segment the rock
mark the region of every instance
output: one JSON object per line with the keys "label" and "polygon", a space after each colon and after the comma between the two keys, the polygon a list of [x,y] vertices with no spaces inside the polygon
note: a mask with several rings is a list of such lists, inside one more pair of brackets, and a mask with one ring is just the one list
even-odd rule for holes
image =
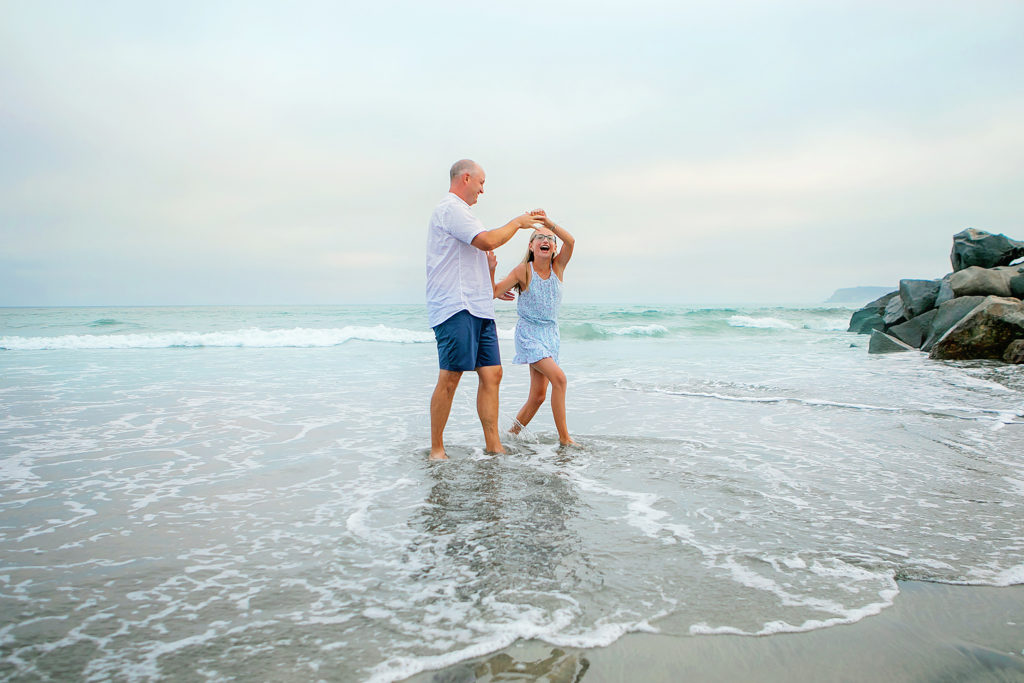
{"label": "rock", "polygon": [[938,313],[938,309],[932,309],[905,322],[889,328],[886,332],[916,349],[921,348],[925,340],[931,332],[931,325]]}
{"label": "rock", "polygon": [[906,318],[910,320],[923,313],[934,308],[936,300],[940,287],[940,280],[932,280],[902,279],[899,283],[899,294],[905,313]]}
{"label": "rock", "polygon": [[895,296],[886,303],[885,311],[882,317],[887,328],[901,323],[906,321],[907,317],[903,305],[901,298],[899,296]]}
{"label": "rock", "polygon": [[952,300],[955,296],[950,283],[951,275],[953,274],[948,274],[941,279],[938,293],[936,298],[935,305],[936,308],[947,301]]}
{"label": "rock", "polygon": [[929,351],[939,339],[977,306],[986,299],[982,296],[969,296],[953,299],[943,303],[936,310],[936,315],[933,319],[927,336],[924,342],[920,347],[922,351]]}
{"label": "rock", "polygon": [[951,262],[955,273],[972,266],[979,266],[985,268],[992,268],[998,266],[1005,266],[1024,255],[1024,242],[1013,240],[1001,234],[996,235],[973,228],[969,228],[953,236],[953,247],[951,253]]}
{"label": "rock", "polygon": [[868,350],[869,354],[878,354],[911,351],[915,351],[916,349],[900,340],[879,330],[872,330]]}
{"label": "rock", "polygon": [[1024,279],[1024,266],[1015,265],[990,268],[984,268],[973,266],[952,274],[949,282],[955,296],[997,296],[1006,297],[1011,296],[1015,285],[1018,278]]}
{"label": "rock", "polygon": [[1002,359],[1008,363],[1020,364],[1024,363],[1024,339],[1017,339],[1009,344],[1004,352]]}
{"label": "rock", "polygon": [[1020,276],[1024,276],[1024,266],[1015,265],[991,268],[972,266],[954,273],[950,277],[950,286],[956,297],[977,295],[990,296],[1011,297],[1013,288],[1010,283]]}
{"label": "rock", "polygon": [[894,291],[880,297],[853,313],[848,331],[860,334],[870,334],[873,329],[884,329],[883,315],[887,304],[892,298],[897,297],[898,293]]}
{"label": "rock", "polygon": [[1015,298],[1024,299],[1024,274],[1020,274],[1011,277],[1009,281],[1009,286],[1011,291],[1011,295]]}
{"label": "rock", "polygon": [[979,358],[988,359],[1001,359],[1012,341],[1024,337],[1024,304],[1018,298],[989,296],[965,317],[945,334],[932,348],[929,355],[934,359],[950,359],[954,360]]}
{"label": "rock", "polygon": [[851,319],[850,327],[848,331],[860,334],[870,334],[874,329],[884,330],[885,326],[884,321],[882,316],[876,313],[861,310],[854,313]]}

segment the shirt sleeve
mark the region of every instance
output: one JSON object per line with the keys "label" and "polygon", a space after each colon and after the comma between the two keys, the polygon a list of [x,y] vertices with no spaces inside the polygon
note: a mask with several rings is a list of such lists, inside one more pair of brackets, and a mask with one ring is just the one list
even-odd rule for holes
{"label": "shirt sleeve", "polygon": [[486,231],[481,221],[476,217],[465,207],[453,204],[446,213],[442,226],[444,231],[465,244],[470,245],[473,239],[481,233]]}

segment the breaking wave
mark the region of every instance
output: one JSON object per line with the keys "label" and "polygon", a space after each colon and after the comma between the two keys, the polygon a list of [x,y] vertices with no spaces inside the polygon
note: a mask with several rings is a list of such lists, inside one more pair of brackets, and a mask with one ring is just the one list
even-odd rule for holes
{"label": "breaking wave", "polygon": [[49,337],[24,337],[10,336],[0,337],[0,350],[129,349],[220,347],[282,348],[287,347],[332,347],[354,340],[393,343],[432,343],[436,340],[431,332],[395,328],[382,325],[370,326],[347,326],[340,328],[317,329],[303,328],[268,330],[256,328],[222,332],[189,332],[181,331],[139,334],[85,335],[68,335]]}
{"label": "breaking wave", "polygon": [[595,340],[622,337],[660,337],[669,334],[669,329],[659,324],[643,324],[620,326],[606,325],[591,323],[562,323],[561,328],[561,335],[565,338],[580,340]]}

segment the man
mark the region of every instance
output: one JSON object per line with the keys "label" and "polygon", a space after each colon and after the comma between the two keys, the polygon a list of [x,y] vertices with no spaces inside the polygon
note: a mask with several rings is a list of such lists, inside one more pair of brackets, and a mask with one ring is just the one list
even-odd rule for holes
{"label": "man", "polygon": [[451,166],[449,194],[435,207],[428,228],[426,266],[426,294],[429,324],[435,330],[440,368],[438,380],[431,398],[431,459],[447,459],[443,442],[443,432],[449,416],[455,391],[464,371],[474,371],[478,374],[477,410],[483,428],[486,450],[491,453],[505,453],[498,434],[499,386],[502,375],[493,302],[494,270],[497,262],[492,250],[505,243],[520,229],[531,229],[535,216],[522,214],[500,228],[487,231],[469,209],[484,191],[485,173],[474,161],[463,159]]}

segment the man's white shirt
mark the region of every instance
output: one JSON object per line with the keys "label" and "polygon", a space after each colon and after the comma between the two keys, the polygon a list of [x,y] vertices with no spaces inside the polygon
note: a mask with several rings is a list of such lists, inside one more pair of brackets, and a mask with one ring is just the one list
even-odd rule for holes
{"label": "man's white shirt", "polygon": [[426,255],[426,295],[429,325],[435,327],[463,309],[477,317],[495,319],[493,289],[485,252],[470,245],[473,239],[486,230],[480,220],[473,215],[468,204],[450,191],[434,210],[428,228]]}

